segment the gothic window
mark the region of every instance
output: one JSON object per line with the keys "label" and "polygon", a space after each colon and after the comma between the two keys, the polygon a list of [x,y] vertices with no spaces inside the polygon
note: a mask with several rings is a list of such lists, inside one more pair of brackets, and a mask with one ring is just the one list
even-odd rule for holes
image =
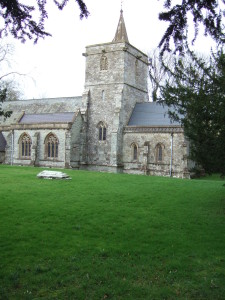
{"label": "gothic window", "polygon": [[103,54],[101,57],[100,64],[100,70],[108,70],[108,61],[107,57]]}
{"label": "gothic window", "polygon": [[106,91],[102,90],[102,101],[106,100],[105,99],[105,92]]}
{"label": "gothic window", "polygon": [[57,158],[58,156],[58,145],[59,143],[58,138],[52,133],[48,135],[45,140],[45,157],[50,158]]}
{"label": "gothic window", "polygon": [[106,125],[102,122],[100,122],[98,126],[99,136],[99,141],[103,141],[106,140],[106,130],[107,132],[106,127]]}
{"label": "gothic window", "polygon": [[163,160],[163,150],[164,146],[161,144],[157,144],[156,149],[156,161],[158,162],[162,162]]}
{"label": "gothic window", "polygon": [[136,161],[138,158],[138,147],[136,143],[134,143],[131,145],[132,155],[132,160]]}
{"label": "gothic window", "polygon": [[28,134],[24,133],[25,134],[22,134],[19,141],[20,157],[23,158],[30,158],[31,154],[31,146],[32,142],[30,136]]}

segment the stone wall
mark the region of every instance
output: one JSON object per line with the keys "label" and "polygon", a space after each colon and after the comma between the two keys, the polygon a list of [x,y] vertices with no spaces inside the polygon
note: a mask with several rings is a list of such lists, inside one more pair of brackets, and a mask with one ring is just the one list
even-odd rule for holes
{"label": "stone wall", "polygon": [[[86,71],[85,90],[89,92],[89,98],[87,116],[87,168],[92,169],[103,170],[107,166],[111,169],[116,168],[120,169],[122,166],[123,132],[123,128],[127,123],[136,102],[144,102],[148,100],[147,87],[147,56],[129,44],[122,41],[122,43],[112,43],[90,46],[86,47]],[[98,130],[100,122],[105,123],[107,130],[107,136],[105,141],[99,140]],[[102,59],[105,64],[102,65]]]}
{"label": "stone wall", "polygon": [[[145,132],[132,131],[127,128],[124,134],[124,144],[123,152],[124,172],[127,173],[131,173],[153,175],[170,176],[170,172],[173,177],[179,177],[184,178],[189,177],[189,173],[187,167],[188,162],[187,157],[187,147],[182,130],[178,130],[174,133],[173,130],[168,128],[165,133],[165,127],[161,130],[156,130],[146,129]],[[162,145],[163,151],[162,161],[158,162],[157,159],[157,147],[158,143]],[[137,146],[137,159],[134,160],[133,155],[133,150],[132,145],[135,143]],[[172,156],[172,166],[171,163],[171,142],[173,147]],[[173,133],[173,138],[171,137],[172,131]]]}
{"label": "stone wall", "polygon": [[82,141],[83,135],[82,137],[83,122],[84,122],[82,117],[80,113],[79,113],[69,131],[67,136],[69,148],[70,150],[70,158],[65,161],[68,161],[70,165],[70,167],[75,168],[79,168],[81,157],[82,159],[82,152],[83,150],[82,143],[83,145]]}
{"label": "stone wall", "polygon": [[[65,167],[65,135],[66,129],[44,129],[40,130],[33,128],[35,129],[18,130],[14,130],[9,133],[4,131],[3,133],[7,141],[6,153],[5,162],[6,164],[21,165],[33,165],[37,166],[58,167]],[[45,151],[45,138],[50,132],[56,135],[59,141],[59,147],[58,151],[59,155],[58,158],[52,159],[46,158]],[[20,149],[19,140],[22,134],[27,133],[32,140],[31,155],[29,159],[24,158],[24,159],[20,157]]]}

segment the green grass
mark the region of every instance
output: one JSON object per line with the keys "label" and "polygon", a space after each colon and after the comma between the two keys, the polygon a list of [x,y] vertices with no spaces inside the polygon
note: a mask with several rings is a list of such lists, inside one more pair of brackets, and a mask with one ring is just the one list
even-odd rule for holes
{"label": "green grass", "polygon": [[225,183],[225,178],[219,174],[215,174],[209,175],[206,174],[205,176],[198,178],[198,180],[209,180],[224,181]]}
{"label": "green grass", "polygon": [[68,181],[46,180],[35,178],[41,169],[29,167],[13,167],[0,165],[0,299],[121,299],[213,299],[225,299],[225,190],[224,181],[216,180],[186,180],[155,177],[65,170],[73,179]]}

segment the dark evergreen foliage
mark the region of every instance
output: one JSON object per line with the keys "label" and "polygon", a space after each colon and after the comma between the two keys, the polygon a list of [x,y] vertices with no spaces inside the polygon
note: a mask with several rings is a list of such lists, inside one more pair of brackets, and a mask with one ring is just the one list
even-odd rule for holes
{"label": "dark evergreen foliage", "polygon": [[[20,40],[24,42],[28,39],[32,39],[36,43],[39,38],[43,38],[51,35],[45,31],[44,26],[45,19],[48,18],[48,14],[45,8],[46,6],[47,0],[36,0],[37,5],[39,12],[39,22],[37,23],[34,19],[32,14],[36,9],[34,6],[22,4],[20,0],[0,0],[0,19],[3,19],[4,23],[4,27],[0,31],[1,36],[4,34],[12,33],[13,37]],[[82,0],[75,0],[78,4],[81,12],[80,14],[80,18],[87,17],[89,13],[85,4]],[[70,0],[62,0],[60,1],[54,0],[54,2],[61,11]]]}
{"label": "dark evergreen foliage", "polygon": [[4,116],[5,118],[10,117],[10,116],[12,113],[12,111],[6,111],[2,110],[2,104],[5,100],[6,102],[7,96],[7,90],[6,88],[2,88],[0,85],[0,116]]}
{"label": "dark evergreen foliage", "polygon": [[[217,43],[224,43],[225,39],[224,28],[222,22],[222,17],[224,12],[220,10],[219,2],[225,4],[225,0],[201,0],[182,0],[182,4],[172,5],[173,0],[164,0],[165,7],[167,10],[159,14],[159,19],[170,23],[160,43],[163,53],[165,50],[170,51],[170,40],[173,39],[177,51],[181,53],[183,52],[185,43],[187,40],[188,18],[188,13],[192,14],[195,27],[195,40],[198,34],[198,30],[199,24],[203,24],[205,29],[205,34],[211,36]],[[36,0],[37,8],[31,5],[24,5],[21,0],[0,0],[0,18],[3,19],[4,26],[0,31],[0,35],[11,33],[16,38],[24,42],[28,39],[33,39],[36,43],[40,37],[43,38],[50,35],[44,28],[44,23],[48,15],[46,8],[47,0]],[[87,17],[89,14],[85,2],[82,0],[75,0],[80,8],[80,18]],[[53,0],[57,7],[61,10],[65,7],[69,0]],[[38,9],[39,11],[39,21],[36,22],[32,14]]]}
{"label": "dark evergreen foliage", "polygon": [[190,158],[195,161],[204,168],[207,173],[218,172],[225,175],[225,55],[222,50],[216,54],[212,54],[208,63],[203,59],[198,59],[192,52],[193,61],[188,64],[184,64],[181,58],[175,59],[174,68],[170,75],[175,77],[172,85],[167,81],[164,87],[161,87],[161,99],[171,108],[175,109],[175,112],[169,112],[172,119],[179,120],[184,127],[185,135],[191,141],[190,152]]}
{"label": "dark evergreen foliage", "polygon": [[185,44],[187,42],[188,34],[188,13],[192,13],[195,30],[195,36],[192,42],[194,42],[198,34],[199,26],[201,24],[203,24],[205,30],[205,34],[210,36],[218,43],[224,43],[225,39],[224,26],[222,23],[222,19],[224,12],[220,7],[220,3],[225,5],[225,0],[201,0],[203,1],[195,0],[183,0],[181,4],[177,4],[172,7],[172,0],[164,0],[166,11],[159,14],[159,19],[170,23],[164,35],[161,40],[159,45],[162,49],[162,53],[165,51],[171,51],[170,40],[173,39],[175,46],[175,52],[183,53]]}

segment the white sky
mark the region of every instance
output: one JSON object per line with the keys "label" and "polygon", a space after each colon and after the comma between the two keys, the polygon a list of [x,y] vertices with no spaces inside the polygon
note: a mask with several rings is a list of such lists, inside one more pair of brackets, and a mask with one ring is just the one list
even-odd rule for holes
{"label": "white sky", "polygon": [[[121,0],[84,0],[91,15],[86,19],[80,20],[79,16],[80,12],[77,4],[72,0],[70,0],[68,4],[63,11],[59,11],[55,5],[51,2],[47,5],[48,18],[45,24],[45,30],[51,33],[53,37],[46,37],[44,40],[40,39],[36,45],[29,41],[23,44],[10,37],[7,40],[15,45],[15,55],[14,59],[13,70],[28,74],[28,76],[16,78],[23,90],[25,99],[51,97],[78,96],[82,95],[84,85],[85,63],[85,59],[82,55],[85,51],[85,46],[100,43],[111,42],[115,34],[120,14]],[[124,17],[129,40],[131,44],[146,53],[152,49],[156,48],[168,24],[158,20],[158,15],[162,8],[163,0],[124,0],[123,7]],[[195,44],[199,52],[203,51],[210,50],[210,44],[202,39]]]}

